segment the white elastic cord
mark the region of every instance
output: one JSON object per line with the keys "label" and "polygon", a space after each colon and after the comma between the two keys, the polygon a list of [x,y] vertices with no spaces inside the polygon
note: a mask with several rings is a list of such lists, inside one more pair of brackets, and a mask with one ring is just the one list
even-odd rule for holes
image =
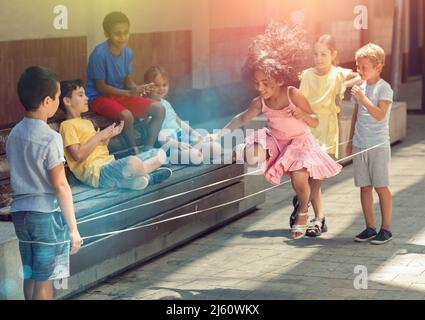
{"label": "white elastic cord", "polygon": [[[167,222],[179,219],[185,217],[200,213],[219,208],[235,203],[236,203],[249,198],[271,190],[281,186],[290,182],[290,179],[279,184],[262,190],[244,197],[234,200],[218,205],[208,208],[184,214],[174,217],[162,220],[155,222],[121,230],[108,232],[89,236],[83,237],[82,236],[82,240],[84,240],[111,235],[113,235],[145,228]],[[335,162],[341,162],[368,151],[380,147],[386,143],[382,143],[377,145],[361,151],[344,158]],[[65,243],[69,243],[70,241],[66,241],[55,243],[49,243],[34,241],[29,241],[19,240],[20,242],[25,243],[36,244],[51,245],[51,246]],[[141,205],[136,206],[108,214],[109,215],[136,208],[143,206]],[[232,180],[238,177],[235,177],[227,180]],[[216,182],[215,184],[222,183],[220,182]],[[83,222],[87,222],[88,220],[84,220]],[[172,198],[173,196],[167,197]],[[94,218],[89,221],[96,219]],[[247,175],[245,174],[240,176]]]}

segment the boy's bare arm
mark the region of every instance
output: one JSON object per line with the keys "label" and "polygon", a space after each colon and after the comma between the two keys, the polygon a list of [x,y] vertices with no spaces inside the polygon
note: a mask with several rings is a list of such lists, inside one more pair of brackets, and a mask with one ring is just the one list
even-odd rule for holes
{"label": "boy's bare arm", "polygon": [[132,94],[131,90],[121,89],[116,88],[112,86],[106,84],[104,80],[95,80],[97,90],[103,95],[109,95],[128,96],[132,96],[137,94]]}
{"label": "boy's bare arm", "polygon": [[124,80],[124,85],[126,89],[130,90],[132,96],[133,95],[145,95],[152,91],[155,87],[154,83],[145,84],[141,85],[137,85],[133,79],[132,75],[128,75]]}
{"label": "boy's bare arm", "polygon": [[71,189],[66,178],[64,166],[65,165],[61,164],[53,168],[48,171],[50,181],[54,190],[64,217],[69,229],[69,233],[71,242],[71,254],[75,254],[80,249],[81,243],[81,238],[77,226],[74,209]]}
{"label": "boy's bare arm", "polygon": [[354,136],[355,126],[357,119],[358,110],[359,106],[356,104],[355,103],[352,116],[350,130],[349,137],[349,141],[347,142],[346,151],[347,149],[347,154],[350,155],[352,154],[352,140]]}
{"label": "boy's bare arm", "polygon": [[[66,147],[67,151],[68,151],[73,159],[78,162],[84,161],[93,151],[97,146],[100,142],[107,144],[112,137],[119,134],[122,130],[123,126],[122,120],[120,126],[116,127],[115,123],[109,126],[101,131],[98,130],[98,132],[84,144],[76,144],[70,145]],[[120,129],[117,134],[117,128]]]}
{"label": "boy's bare arm", "polygon": [[340,106],[342,105],[342,101],[347,88],[353,87],[353,86],[361,84],[364,80],[363,81],[361,77],[358,73],[352,72],[347,76],[346,80],[341,87],[339,94],[337,97],[336,102],[337,105]]}
{"label": "boy's bare arm", "polygon": [[363,82],[364,81],[359,74],[352,72],[352,74],[351,72],[347,78],[347,81],[344,82],[343,86],[347,87],[351,87],[355,85],[357,85]]}

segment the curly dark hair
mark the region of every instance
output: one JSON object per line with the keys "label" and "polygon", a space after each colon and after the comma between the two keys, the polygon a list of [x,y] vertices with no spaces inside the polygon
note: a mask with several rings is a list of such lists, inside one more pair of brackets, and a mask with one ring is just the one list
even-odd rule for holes
{"label": "curly dark hair", "polygon": [[282,82],[286,85],[297,85],[301,71],[306,68],[307,57],[309,56],[310,50],[308,43],[304,26],[300,24],[295,24],[291,26],[286,23],[271,22],[266,29],[264,34],[256,36],[250,46],[248,52],[248,56],[245,64],[243,70],[244,75],[252,79],[255,70],[261,70],[269,77]]}

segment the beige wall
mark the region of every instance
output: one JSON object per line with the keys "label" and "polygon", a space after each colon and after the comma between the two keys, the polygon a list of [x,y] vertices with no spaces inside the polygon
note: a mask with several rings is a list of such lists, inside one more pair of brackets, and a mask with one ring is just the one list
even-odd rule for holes
{"label": "beige wall", "polygon": [[[132,33],[144,33],[188,30],[192,31],[192,77],[194,87],[206,87],[210,85],[212,77],[219,79],[226,78],[236,82],[240,75],[234,70],[239,70],[250,40],[254,34],[262,31],[271,20],[281,21],[290,20],[293,11],[301,11],[304,15],[309,37],[312,41],[318,33],[331,33],[336,37],[340,63],[352,61],[354,53],[360,42],[360,31],[353,28],[354,14],[354,7],[359,4],[368,4],[370,29],[368,33],[371,41],[377,41],[389,52],[391,42],[392,14],[392,0],[300,0],[296,1],[274,0],[13,0],[0,0],[0,41],[27,39],[37,39],[82,36],[87,36],[87,54],[91,52],[96,44],[104,41],[102,22],[105,15],[110,11],[119,10],[125,12],[130,17]],[[56,30],[53,26],[54,15],[53,8],[59,4],[65,5],[68,9],[69,17],[69,30]],[[215,76],[213,67],[219,65],[223,62],[222,66],[232,75]]]}
{"label": "beige wall", "polygon": [[[88,50],[92,49],[95,44],[104,40],[102,25],[103,18],[110,11],[119,10],[124,12],[129,16],[132,27],[131,32],[136,33],[165,31],[190,30],[192,25],[191,16],[191,6],[192,0],[76,0],[0,0],[0,25],[0,41],[81,36],[88,35]],[[53,11],[55,6],[60,4],[66,6],[68,10],[68,30],[56,30],[53,25],[55,15]]]}
{"label": "beige wall", "polygon": [[[0,26],[0,41],[19,40],[80,36],[85,35],[88,28],[87,11],[88,13],[88,1],[82,0],[16,0],[12,1],[8,0],[0,0]],[[53,12],[54,7],[59,4],[65,5],[68,9],[69,13],[69,30],[56,30],[53,25],[53,20],[55,16]]]}

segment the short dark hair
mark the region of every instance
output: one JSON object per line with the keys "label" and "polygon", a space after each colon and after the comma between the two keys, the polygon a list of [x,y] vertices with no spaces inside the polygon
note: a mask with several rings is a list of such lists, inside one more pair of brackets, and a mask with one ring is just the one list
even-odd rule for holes
{"label": "short dark hair", "polygon": [[26,111],[36,111],[44,99],[48,97],[55,99],[58,89],[58,83],[59,79],[57,74],[53,71],[45,67],[35,66],[31,66],[24,71],[20,77],[17,87],[17,93],[22,104]]}
{"label": "short dark hair", "polygon": [[64,101],[63,101],[65,97],[71,98],[72,96],[73,91],[81,87],[83,87],[83,81],[79,79],[75,79],[77,80],[71,80],[61,81],[61,91],[59,107],[62,111],[66,112]]}
{"label": "short dark hair", "polygon": [[126,23],[130,26],[130,22],[128,17],[123,13],[118,11],[116,11],[109,13],[104,19],[103,24],[103,28],[105,32],[110,33],[114,26],[120,23]]}

